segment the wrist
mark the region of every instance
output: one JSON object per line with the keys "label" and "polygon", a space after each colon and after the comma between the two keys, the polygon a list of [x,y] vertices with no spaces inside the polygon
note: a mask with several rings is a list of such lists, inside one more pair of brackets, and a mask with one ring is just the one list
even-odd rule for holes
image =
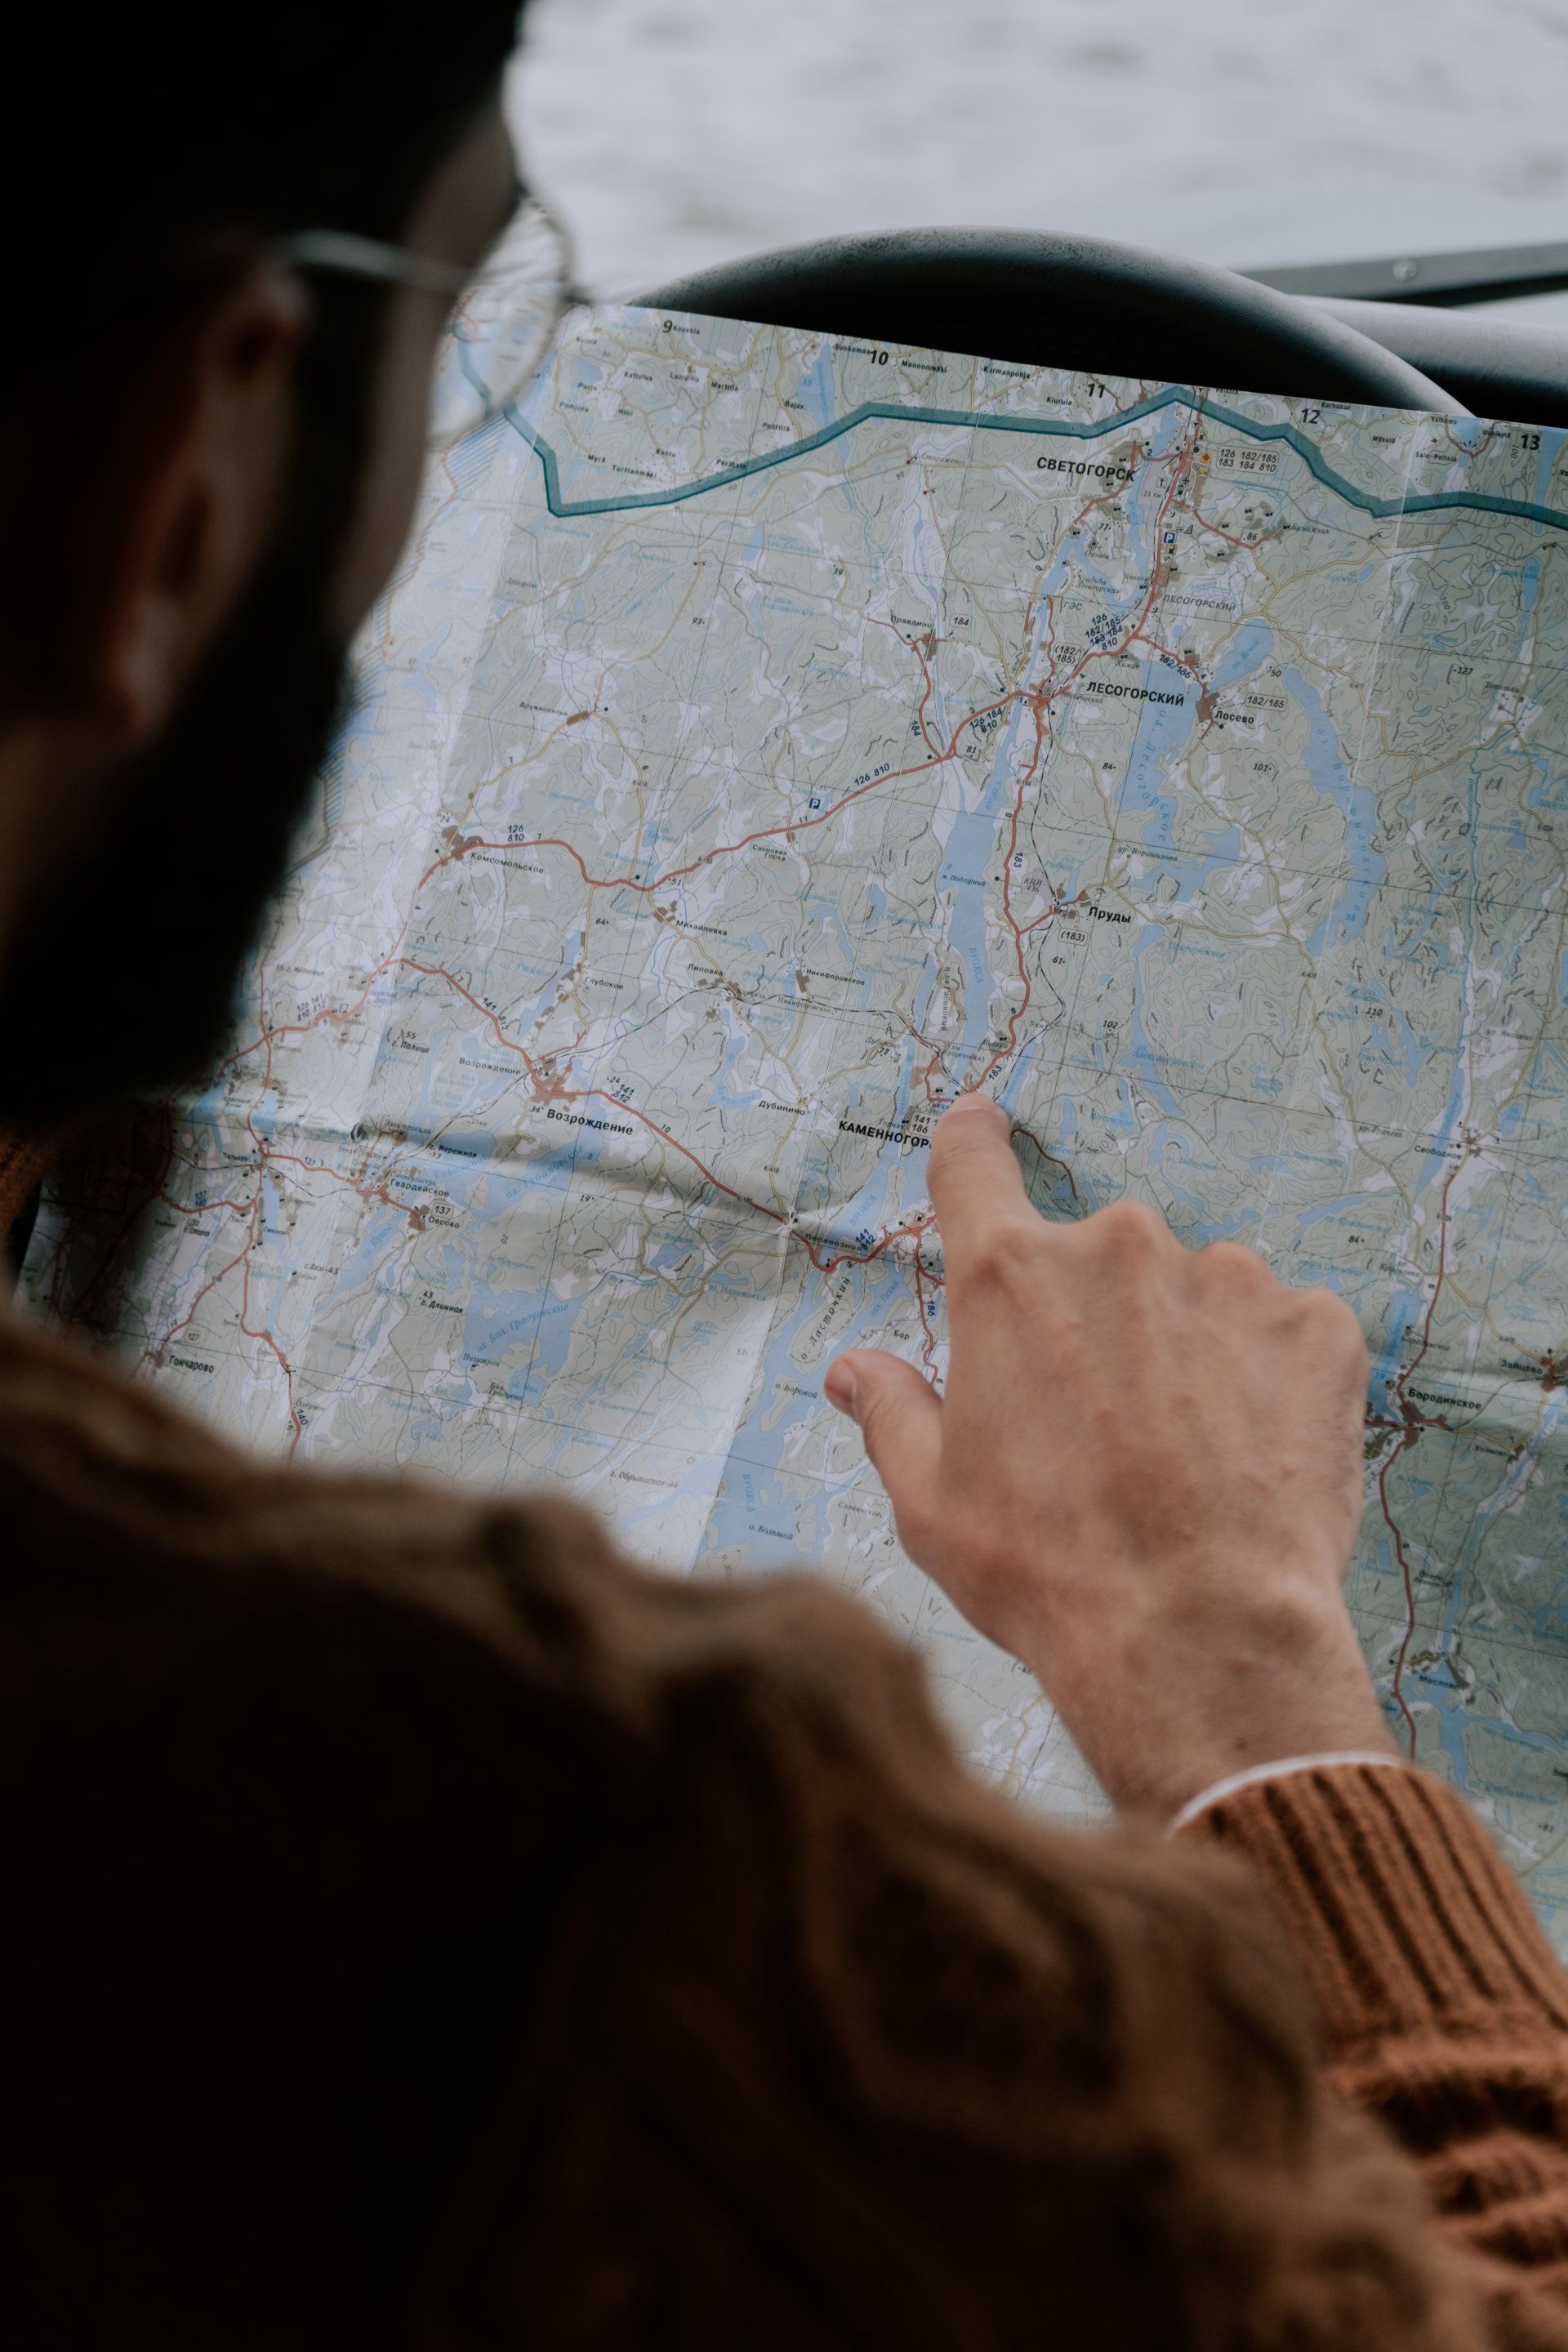
{"label": "wrist", "polygon": [[1296,1757],[1341,1752],[1397,1753],[1341,1593],[1312,1581],[1272,1583],[1260,1591],[1256,1577],[1215,1580],[1213,1610],[1159,1610],[1130,1638],[1116,1640],[1108,1625],[1092,1628],[1077,1661],[1059,1637],[1036,1644],[1028,1663],[1117,1808],[1169,1822],[1200,1793],[1232,1776]]}
{"label": "wrist", "polygon": [[1407,1759],[1390,1748],[1382,1749],[1321,1751],[1308,1755],[1284,1758],[1242,1769],[1211,1785],[1186,1802],[1168,1824],[1167,1834],[1173,1838],[1213,1811],[1253,1788],[1323,1771],[1384,1768],[1397,1771],[1407,1769]]}

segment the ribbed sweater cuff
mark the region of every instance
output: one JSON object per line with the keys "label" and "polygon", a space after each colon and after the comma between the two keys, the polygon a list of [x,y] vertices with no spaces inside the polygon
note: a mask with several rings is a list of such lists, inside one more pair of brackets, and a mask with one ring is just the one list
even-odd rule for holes
{"label": "ribbed sweater cuff", "polygon": [[1333,2055],[1389,2033],[1494,2030],[1504,2019],[1530,2017],[1568,2031],[1568,1984],[1514,1876],[1468,1805],[1447,1785],[1414,1769],[1396,1771],[1345,1764],[1256,1783],[1214,1803],[1180,1833],[1184,1840],[1206,1840],[1247,1856],[1271,1890],[1312,1981]]}

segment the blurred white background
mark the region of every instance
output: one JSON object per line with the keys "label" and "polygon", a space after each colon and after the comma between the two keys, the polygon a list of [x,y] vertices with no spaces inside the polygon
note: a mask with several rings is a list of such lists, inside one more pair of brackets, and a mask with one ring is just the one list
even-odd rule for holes
{"label": "blurred white background", "polygon": [[[1120,0],[1116,7],[1047,0],[534,0],[512,101],[530,171],[574,227],[585,278],[601,294],[626,294],[722,257],[818,235],[910,225],[973,223],[1090,231],[1238,266],[1568,237],[1568,0]],[[1568,325],[1568,299],[1510,307]]]}

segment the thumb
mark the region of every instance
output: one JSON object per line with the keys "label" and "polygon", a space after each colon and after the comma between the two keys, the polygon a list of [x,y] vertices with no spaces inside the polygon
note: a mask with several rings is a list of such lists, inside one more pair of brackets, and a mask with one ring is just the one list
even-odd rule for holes
{"label": "thumb", "polygon": [[858,1423],[869,1459],[889,1496],[901,1534],[931,1519],[936,1499],[943,1408],[933,1389],[914,1364],[878,1349],[850,1350],[832,1362],[824,1383],[828,1401]]}

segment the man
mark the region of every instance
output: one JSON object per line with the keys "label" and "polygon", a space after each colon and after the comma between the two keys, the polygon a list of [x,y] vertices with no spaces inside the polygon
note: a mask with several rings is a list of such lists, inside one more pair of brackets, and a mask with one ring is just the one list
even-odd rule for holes
{"label": "man", "polygon": [[[1044,1685],[1127,1820],[1100,1837],[1047,1832],[973,1783],[936,1730],[916,1673],[864,1617],[805,1580],[720,1591],[640,1575],[576,1512],[253,1463],[15,1314],[0,1321],[0,1756],[5,1825],[0,2311],[17,2347],[1217,2347],[1322,2352],[1568,2345],[1568,1984],[1467,1808],[1394,1757],[1339,1591],[1357,1519],[1365,1353],[1349,1314],[1229,1247],[1190,1255],[1136,1208],[1053,1229],[1028,1212],[1000,1115],[971,1098],[941,1123],[930,1174],[946,1252],[952,1349],[946,1399],[875,1353],[841,1359],[829,1392],[858,1422],[911,1555]],[[239,69],[169,8],[40,15],[12,113],[0,639],[0,1097],[23,1163],[77,1115],[200,1065],[334,716],[343,649],[405,534],[440,310],[417,264],[398,289],[291,268],[285,239],[321,227],[377,239],[450,272],[474,264],[511,202],[496,92],[510,8],[277,0]]]}

